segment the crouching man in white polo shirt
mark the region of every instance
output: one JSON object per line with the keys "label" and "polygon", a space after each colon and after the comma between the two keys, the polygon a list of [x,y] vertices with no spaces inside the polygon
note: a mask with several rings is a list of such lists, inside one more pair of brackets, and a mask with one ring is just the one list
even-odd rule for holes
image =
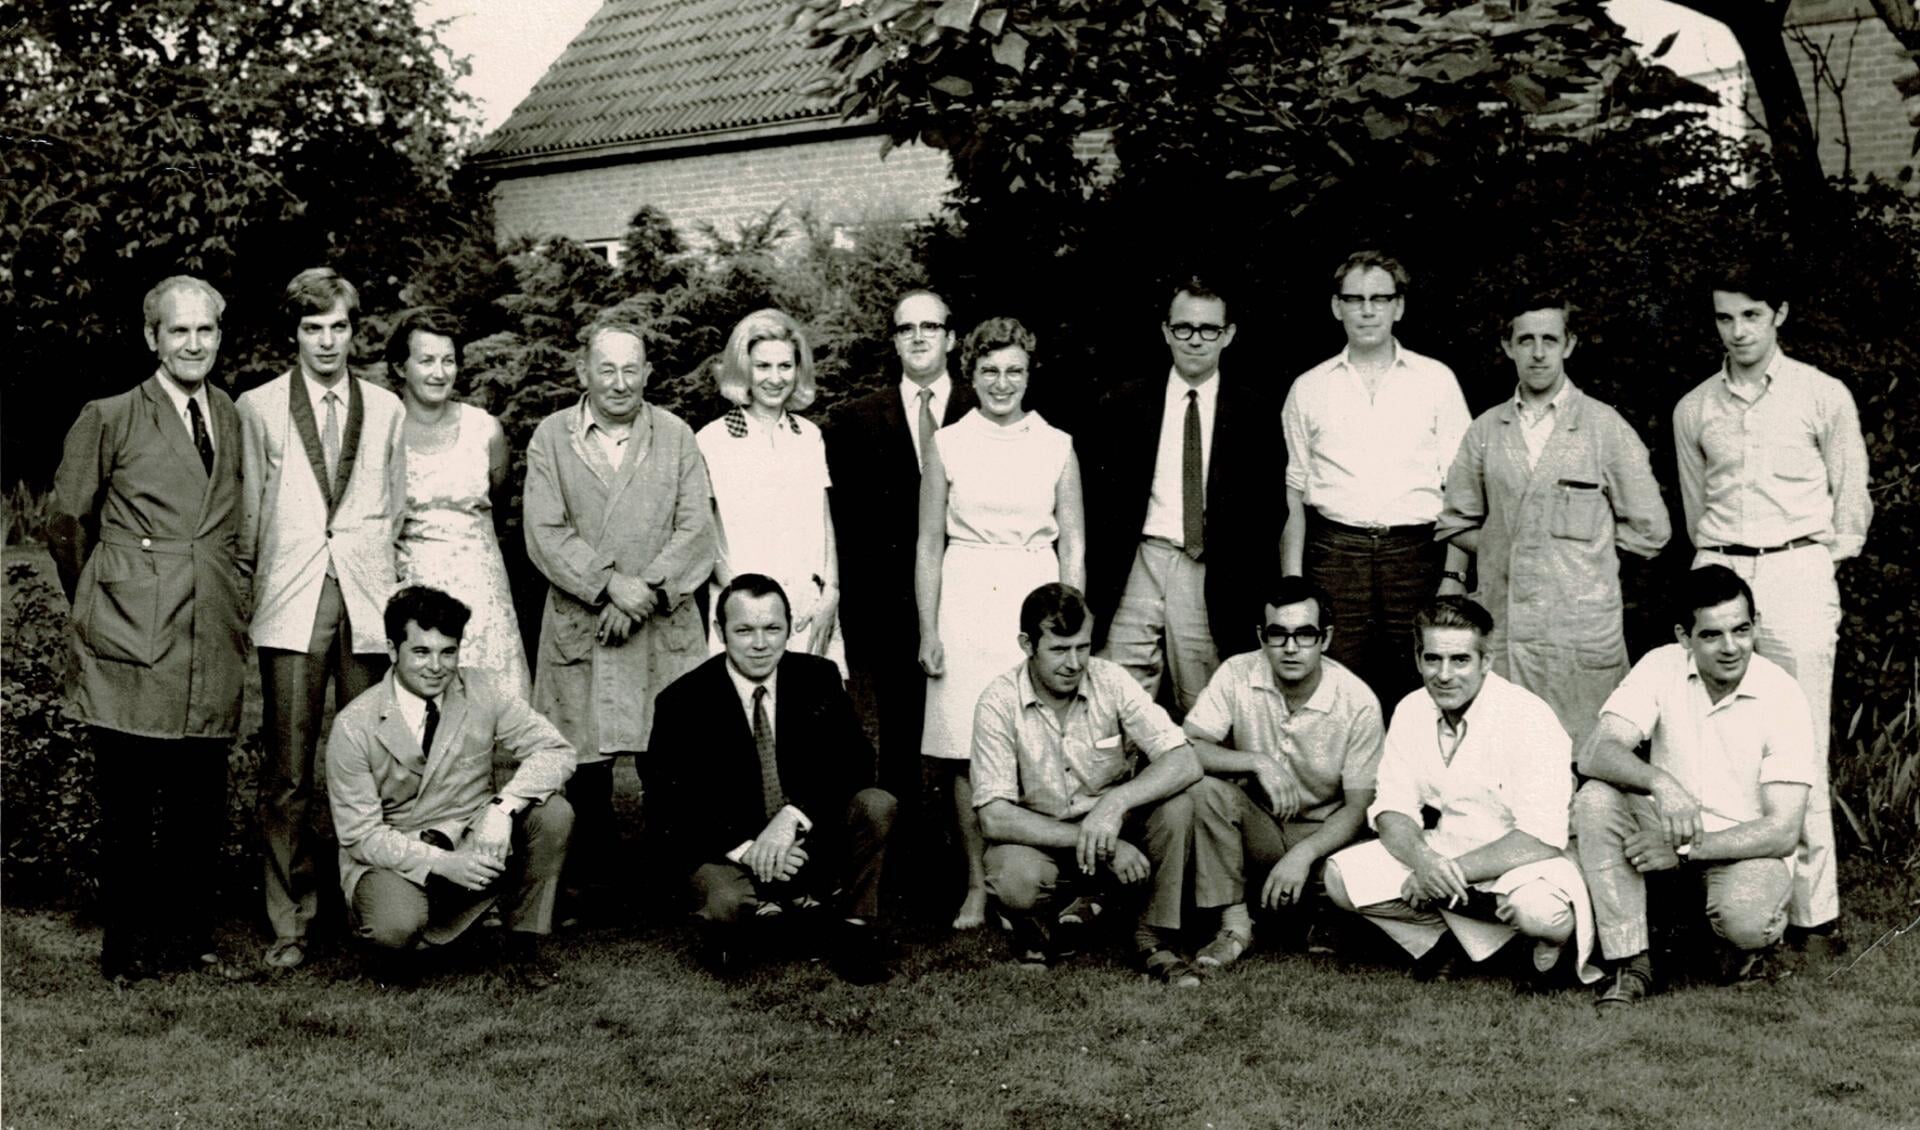
{"label": "crouching man in white polo shirt", "polygon": [[[1612,973],[1597,1001],[1602,1006],[1636,1003],[1653,990],[1646,876],[1678,870],[1695,890],[1704,887],[1706,921],[1736,956],[1760,953],[1778,942],[1786,929],[1795,852],[1817,768],[1811,714],[1803,690],[1781,667],[1753,652],[1759,618],[1748,583],[1724,566],[1707,565],[1689,573],[1676,600],[1676,643],[1649,652],[1605,703],[1599,724],[1580,751],[1580,770],[1592,780],[1580,790],[1573,809],[1580,861],[1591,895],[1601,947]],[[1635,756],[1636,747],[1651,738],[1651,763]],[[1728,963],[1738,976],[1756,967],[1751,960]]]}

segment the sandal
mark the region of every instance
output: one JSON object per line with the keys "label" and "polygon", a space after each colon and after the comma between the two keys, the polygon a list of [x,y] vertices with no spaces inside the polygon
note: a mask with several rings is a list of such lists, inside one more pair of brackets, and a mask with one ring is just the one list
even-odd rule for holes
{"label": "sandal", "polygon": [[1144,962],[1145,971],[1151,976],[1163,983],[1180,988],[1198,987],[1202,981],[1189,963],[1178,954],[1170,950],[1160,949],[1147,955]]}

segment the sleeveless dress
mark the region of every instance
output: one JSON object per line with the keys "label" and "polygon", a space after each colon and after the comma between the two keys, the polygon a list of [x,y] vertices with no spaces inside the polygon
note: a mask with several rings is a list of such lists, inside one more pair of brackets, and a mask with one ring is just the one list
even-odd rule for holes
{"label": "sleeveless dress", "polygon": [[935,435],[949,487],[938,626],[945,657],[945,675],[929,680],[921,751],[928,757],[969,759],[975,704],[988,683],[1025,660],[1019,644],[1018,607],[1035,587],[1058,580],[1056,486],[1071,452],[1071,438],[1032,411],[1008,427],[993,424],[976,409]]}
{"label": "sleeveless dress", "polygon": [[472,405],[456,404],[455,439],[447,449],[432,454],[405,451],[406,500],[399,549],[399,576],[402,584],[422,584],[442,589],[465,603],[473,613],[460,646],[460,667],[488,671],[499,686],[525,699],[529,692],[528,670],[504,564],[494,530],[489,491],[488,441],[492,430],[487,412]]}
{"label": "sleeveless dress", "polygon": [[[718,522],[720,561],[730,576],[754,571],[776,579],[787,594],[794,622],[811,615],[819,600],[826,575],[826,491],[831,486],[822,434],[810,420],[784,413],[776,425],[766,425],[737,406],[696,433],[696,439],[707,465]],[[709,651],[717,655],[724,648],[717,622],[719,584],[711,584]],[[821,655],[835,662],[844,681],[847,675],[844,648],[837,625]],[[787,644],[791,650],[807,651],[807,633],[796,633]]]}

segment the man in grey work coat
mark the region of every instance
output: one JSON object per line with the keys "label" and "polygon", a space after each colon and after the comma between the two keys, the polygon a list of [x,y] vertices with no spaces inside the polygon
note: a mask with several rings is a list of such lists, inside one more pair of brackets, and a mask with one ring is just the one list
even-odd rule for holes
{"label": "man in grey work coat", "polygon": [[225,819],[227,754],[240,720],[245,646],[235,549],[241,510],[241,427],[233,402],[207,380],[215,364],[224,298],[201,279],[179,275],[159,282],[144,298],[145,339],[159,361],[156,373],[129,391],[87,404],[68,435],[54,486],[47,544],[71,604],[69,712],[91,726],[102,842],[102,972],[118,984],[149,975],[167,963],[222,970],[212,946],[211,891]]}
{"label": "man in grey work coat", "polygon": [[566,794],[575,813],[568,888],[604,887],[614,839],[611,808],[613,757],[647,750],[654,694],[706,659],[707,649],[699,613],[691,598],[712,572],[716,550],[708,476],[691,429],[672,413],[643,400],[648,369],[640,327],[610,322],[589,328],[578,365],[586,394],[580,403],[545,418],[529,443],[524,496],[524,527],[530,559],[551,583],[543,614],[532,702],[574,746],[579,762]]}
{"label": "man in grey work coat", "polygon": [[1436,537],[1475,554],[1479,579],[1473,598],[1494,614],[1495,629],[1485,643],[1496,672],[1550,704],[1576,748],[1596,723],[1600,707],[1630,669],[1623,628],[1618,554],[1623,551],[1651,559],[1670,539],[1670,522],[1643,443],[1615,409],[1582,393],[1566,376],[1564,362],[1575,346],[1570,304],[1557,296],[1529,295],[1510,305],[1502,346],[1517,373],[1516,395],[1473,421],[1448,473]]}

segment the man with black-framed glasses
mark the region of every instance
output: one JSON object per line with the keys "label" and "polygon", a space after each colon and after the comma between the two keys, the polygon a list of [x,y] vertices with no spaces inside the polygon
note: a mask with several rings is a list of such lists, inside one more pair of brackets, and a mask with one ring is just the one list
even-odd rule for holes
{"label": "man with black-framed glasses", "polygon": [[1192,788],[1196,840],[1193,900],[1197,911],[1219,910],[1220,924],[1215,938],[1198,952],[1196,963],[1204,971],[1230,964],[1252,945],[1253,931],[1245,871],[1264,872],[1257,901],[1270,912],[1296,907],[1320,889],[1321,861],[1353,840],[1364,826],[1384,737],[1383,717],[1375,694],[1348,667],[1325,657],[1332,602],[1324,590],[1298,576],[1285,576],[1268,588],[1257,636],[1260,650],[1233,656],[1220,667],[1183,722],[1207,776]]}
{"label": "man with black-framed glasses", "polygon": [[1471,419],[1456,378],[1446,365],[1401,346],[1392,331],[1405,312],[1410,275],[1399,261],[1371,249],[1352,254],[1334,274],[1330,310],[1347,335],[1344,351],[1304,373],[1292,385],[1281,416],[1287,455],[1287,521],[1282,540],[1282,568],[1286,574],[1301,574],[1328,587],[1337,602],[1334,656],[1354,669],[1389,707],[1418,685],[1401,643],[1415,611],[1436,593],[1464,593],[1465,550],[1434,543],[1434,525],[1442,510],[1442,485]]}
{"label": "man with black-framed glasses", "polygon": [[878,726],[878,784],[901,802],[899,829],[909,847],[896,854],[896,866],[917,857],[915,816],[922,791],[921,742],[926,678],[918,663],[918,621],[914,590],[914,557],[918,531],[921,470],[937,429],[960,419],[975,403],[972,391],[949,376],[949,356],[956,342],[949,305],[932,290],[913,289],[898,299],[887,322],[899,368],[884,375],[878,388],[843,407],[825,433],[832,487],[829,491],[841,559],[841,617],[850,669],[874,705]]}
{"label": "man with black-framed glasses", "polygon": [[1223,656],[1245,648],[1246,601],[1278,564],[1279,533],[1285,514],[1275,489],[1282,473],[1269,432],[1283,390],[1251,375],[1221,377],[1221,356],[1235,339],[1227,300],[1200,278],[1189,278],[1174,288],[1160,332],[1172,364],[1105,397],[1093,426],[1075,437],[1082,450],[1087,513],[1089,598],[1099,626],[1098,653],[1126,669],[1150,694],[1167,700],[1176,718],[1192,707]]}

